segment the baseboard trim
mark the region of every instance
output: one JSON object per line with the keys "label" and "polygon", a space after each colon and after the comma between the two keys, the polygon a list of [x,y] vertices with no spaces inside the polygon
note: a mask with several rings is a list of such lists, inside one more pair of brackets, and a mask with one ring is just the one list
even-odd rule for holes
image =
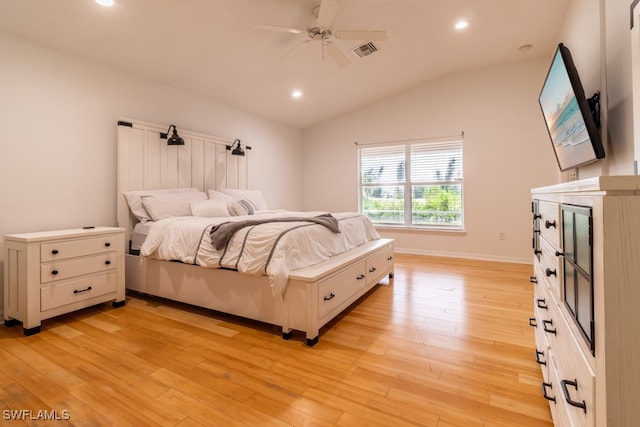
{"label": "baseboard trim", "polygon": [[411,249],[396,247],[394,245],[394,252],[399,254],[418,255],[465,259],[473,260],[488,261],[501,262],[532,265],[533,263],[532,256],[531,258],[511,257],[482,254],[460,253],[456,252],[426,251]]}

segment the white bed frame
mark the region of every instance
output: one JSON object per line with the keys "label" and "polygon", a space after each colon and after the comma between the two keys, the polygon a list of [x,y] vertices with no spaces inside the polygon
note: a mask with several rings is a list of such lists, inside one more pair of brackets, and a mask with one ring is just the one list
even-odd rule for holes
{"label": "white bed frame", "polygon": [[[305,331],[307,344],[311,346],[318,342],[319,329],[367,292],[386,276],[393,277],[393,240],[380,238],[311,267],[290,272],[287,288],[283,298],[273,296],[266,276],[255,277],[228,270],[207,268],[175,262],[160,261],[130,254],[127,246],[125,258],[126,289],[211,309],[271,324],[281,326],[283,338],[290,338],[293,330]],[[186,187],[195,187],[201,190],[225,188],[247,189],[251,150],[246,150],[246,156],[232,156],[227,148],[232,143],[217,138],[178,129],[185,142],[185,146],[168,146],[161,136],[166,130],[161,126],[125,119],[118,121],[118,179],[117,194],[118,226],[125,228],[125,240],[129,242],[135,221],[123,196],[123,192],[134,190]]]}

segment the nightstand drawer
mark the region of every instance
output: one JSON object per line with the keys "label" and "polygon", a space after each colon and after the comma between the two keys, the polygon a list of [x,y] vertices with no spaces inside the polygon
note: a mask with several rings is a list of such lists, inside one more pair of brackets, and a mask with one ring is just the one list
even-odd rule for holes
{"label": "nightstand drawer", "polygon": [[93,276],[41,288],[41,310],[45,311],[91,298],[107,294],[111,292],[116,292],[117,284],[117,276],[114,271],[109,273]]}
{"label": "nightstand drawer", "polygon": [[47,262],[66,259],[76,257],[104,253],[114,251],[116,242],[116,235],[108,235],[97,237],[84,239],[80,239],[41,244],[41,262]]}
{"label": "nightstand drawer", "polygon": [[41,283],[46,283],[65,279],[75,277],[86,274],[95,273],[117,268],[117,257],[115,252],[111,252],[103,255],[98,255],[64,261],[50,263],[41,265]]}

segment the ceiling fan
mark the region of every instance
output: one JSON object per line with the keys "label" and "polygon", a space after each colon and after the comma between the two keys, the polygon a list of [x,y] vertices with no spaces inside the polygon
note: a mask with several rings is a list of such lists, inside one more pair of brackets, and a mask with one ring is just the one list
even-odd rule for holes
{"label": "ceiling fan", "polygon": [[338,2],[335,0],[321,0],[320,5],[314,8],[312,12],[313,16],[317,18],[315,26],[303,29],[271,25],[254,25],[255,30],[256,29],[306,35],[308,38],[297,44],[282,55],[285,56],[302,44],[309,43],[315,40],[321,41],[322,51],[322,60],[325,56],[325,52],[339,66],[348,66],[350,63],[348,59],[333,40],[336,39],[370,41],[383,41],[387,39],[387,32],[378,30],[332,30],[331,25],[338,9]]}

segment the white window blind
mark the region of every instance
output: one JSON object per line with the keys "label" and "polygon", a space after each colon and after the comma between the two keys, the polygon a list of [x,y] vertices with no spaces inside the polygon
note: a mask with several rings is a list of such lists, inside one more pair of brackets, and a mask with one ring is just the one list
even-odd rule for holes
{"label": "white window blind", "polygon": [[444,138],[440,140],[421,140],[383,144],[359,146],[360,211],[371,219],[374,223],[409,226],[463,229],[463,145],[461,136],[454,138]]}

